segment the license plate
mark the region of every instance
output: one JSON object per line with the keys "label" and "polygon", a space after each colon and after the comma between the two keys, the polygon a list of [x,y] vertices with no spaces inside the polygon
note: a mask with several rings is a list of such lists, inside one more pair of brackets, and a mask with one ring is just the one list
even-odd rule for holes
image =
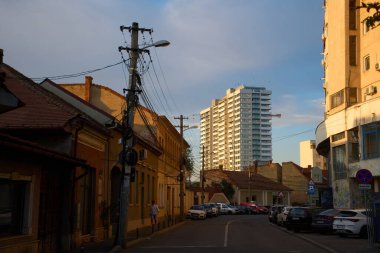
{"label": "license plate", "polygon": [[344,229],[345,226],[343,225],[337,225],[337,228],[340,229]]}
{"label": "license plate", "polygon": [[316,223],[321,224],[325,223],[322,221],[317,221]]}
{"label": "license plate", "polygon": [[291,218],[294,220],[299,220],[301,218],[295,217]]}

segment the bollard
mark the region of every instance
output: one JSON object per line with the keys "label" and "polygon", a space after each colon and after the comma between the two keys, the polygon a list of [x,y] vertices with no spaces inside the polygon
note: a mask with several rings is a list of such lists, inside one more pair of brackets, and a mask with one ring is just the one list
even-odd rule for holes
{"label": "bollard", "polygon": [[140,238],[139,237],[139,231],[137,227],[136,229],[136,239]]}
{"label": "bollard", "polygon": [[80,253],[84,253],[85,252],[85,248],[82,244],[82,246],[80,246]]}

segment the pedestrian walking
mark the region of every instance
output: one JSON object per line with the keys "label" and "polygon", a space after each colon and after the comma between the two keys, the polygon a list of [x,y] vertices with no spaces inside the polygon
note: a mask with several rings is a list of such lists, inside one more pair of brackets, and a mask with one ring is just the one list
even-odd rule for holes
{"label": "pedestrian walking", "polygon": [[157,216],[159,212],[159,210],[158,205],[154,202],[156,201],[152,200],[150,212],[151,220],[151,224],[153,225],[157,223]]}

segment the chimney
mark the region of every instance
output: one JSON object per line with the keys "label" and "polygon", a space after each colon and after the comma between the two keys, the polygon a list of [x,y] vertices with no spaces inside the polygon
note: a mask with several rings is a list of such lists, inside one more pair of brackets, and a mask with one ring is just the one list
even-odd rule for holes
{"label": "chimney", "polygon": [[3,58],[4,54],[3,53],[3,49],[0,49],[0,64],[4,63],[3,62]]}
{"label": "chimney", "polygon": [[92,82],[93,78],[90,76],[85,76],[85,87],[84,100],[88,102],[90,102],[91,94],[91,90]]}

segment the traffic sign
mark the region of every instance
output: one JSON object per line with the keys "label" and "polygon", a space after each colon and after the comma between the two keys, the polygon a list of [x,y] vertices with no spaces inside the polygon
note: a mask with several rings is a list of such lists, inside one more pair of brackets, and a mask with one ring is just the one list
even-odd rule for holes
{"label": "traffic sign", "polygon": [[308,184],[308,190],[307,194],[309,195],[313,195],[315,192],[315,182],[314,184],[313,180],[310,180]]}
{"label": "traffic sign", "polygon": [[370,190],[371,188],[371,184],[359,184],[359,189],[364,190]]}
{"label": "traffic sign", "polygon": [[360,184],[370,184],[372,182],[373,178],[372,174],[369,170],[365,169],[359,169],[356,174],[356,178]]}

